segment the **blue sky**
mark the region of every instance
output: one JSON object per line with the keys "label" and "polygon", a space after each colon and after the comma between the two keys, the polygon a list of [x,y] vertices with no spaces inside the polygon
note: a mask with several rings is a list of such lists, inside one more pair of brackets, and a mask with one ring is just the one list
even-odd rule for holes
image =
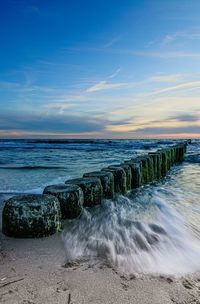
{"label": "blue sky", "polygon": [[122,1],[106,0],[88,1],[48,0],[44,1],[24,0],[0,0],[0,37],[1,41],[0,56],[0,137],[25,137],[114,138],[171,137],[199,137],[200,130],[200,0],[195,0],[154,0]]}

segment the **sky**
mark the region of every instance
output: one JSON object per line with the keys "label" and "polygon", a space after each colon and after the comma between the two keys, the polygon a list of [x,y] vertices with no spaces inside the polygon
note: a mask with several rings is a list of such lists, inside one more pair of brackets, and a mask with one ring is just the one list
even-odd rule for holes
{"label": "sky", "polygon": [[7,138],[173,138],[191,138],[200,137],[200,0],[77,0],[0,0],[0,138]]}

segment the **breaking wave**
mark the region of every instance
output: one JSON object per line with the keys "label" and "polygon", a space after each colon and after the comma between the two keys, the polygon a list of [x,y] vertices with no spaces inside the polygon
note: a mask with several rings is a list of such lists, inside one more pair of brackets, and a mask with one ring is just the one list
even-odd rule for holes
{"label": "breaking wave", "polygon": [[80,219],[68,223],[63,234],[63,239],[65,246],[67,260],[85,259],[89,260],[98,259],[106,261],[112,267],[114,267],[127,274],[135,273],[164,274],[168,274],[181,275],[186,273],[193,272],[200,269],[199,261],[200,257],[200,241],[194,234],[182,216],[176,210],[175,206],[170,206],[170,201],[176,200],[177,193],[166,195],[168,190],[160,188],[150,188],[142,190],[128,198],[120,195],[116,201],[107,201],[101,206],[89,211],[85,210]]}

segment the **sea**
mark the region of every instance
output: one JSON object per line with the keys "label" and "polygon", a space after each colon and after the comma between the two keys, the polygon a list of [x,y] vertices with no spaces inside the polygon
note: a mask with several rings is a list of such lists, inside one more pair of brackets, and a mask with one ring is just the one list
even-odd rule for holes
{"label": "sea", "polygon": [[[188,147],[184,162],[174,166],[163,179],[144,186],[131,192],[126,196],[119,195],[115,200],[107,200],[101,205],[91,209],[86,209],[78,219],[65,221],[62,236],[66,253],[66,259],[75,260],[103,261],[127,274],[134,273],[158,274],[158,273],[178,275],[200,271],[200,140],[194,139]],[[45,186],[60,183],[72,178],[80,177],[87,172],[99,170],[112,164],[118,164],[125,160],[154,151],[162,147],[166,147],[182,141],[180,139],[174,140],[143,139],[139,140],[133,139],[127,140],[60,140],[38,139],[9,140],[1,139],[0,144],[0,210],[2,210],[5,200],[14,195],[26,193],[42,193]]]}

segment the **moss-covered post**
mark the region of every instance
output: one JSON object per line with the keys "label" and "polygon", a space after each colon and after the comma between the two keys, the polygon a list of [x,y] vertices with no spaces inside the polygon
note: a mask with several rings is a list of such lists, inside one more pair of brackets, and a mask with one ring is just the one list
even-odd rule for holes
{"label": "moss-covered post", "polygon": [[173,146],[171,147],[172,151],[172,163],[174,166],[176,159],[175,147]]}
{"label": "moss-covered post", "polygon": [[137,157],[138,162],[140,162],[141,166],[141,184],[144,185],[148,183],[149,181],[149,164],[148,160],[146,156],[141,156]]}
{"label": "moss-covered post", "polygon": [[160,179],[161,175],[161,154],[157,152],[150,152],[149,154],[153,159],[154,174],[154,178],[156,179]]}
{"label": "moss-covered post", "polygon": [[150,182],[154,181],[154,174],[155,176],[154,172],[154,168],[153,159],[151,155],[147,155],[149,156],[146,156],[148,164],[148,182]]}
{"label": "moss-covered post", "polygon": [[126,174],[126,185],[127,191],[131,190],[131,186],[132,176],[131,167],[129,165],[125,164],[122,164],[118,165],[114,165],[107,167],[110,168],[114,168],[119,167],[123,168]]}
{"label": "moss-covered post", "polygon": [[125,164],[130,166],[132,175],[131,186],[132,190],[133,189],[140,187],[142,184],[141,166],[140,162],[137,159],[133,159],[131,160],[127,160],[124,162]]}
{"label": "moss-covered post", "polygon": [[101,181],[102,186],[103,190],[103,197],[106,199],[110,199],[114,198],[114,178],[113,173],[109,172],[97,171],[93,171],[95,172],[89,172],[84,174],[83,177],[95,177],[100,179]]}
{"label": "moss-covered post", "polygon": [[173,150],[170,146],[170,157],[171,159],[170,166],[173,166]]}
{"label": "moss-covered post", "polygon": [[43,192],[45,194],[49,194],[55,196],[59,200],[61,209],[62,218],[65,219],[70,218],[74,218],[78,217],[81,213],[83,209],[84,197],[82,189],[78,186],[77,185],[63,184],[58,184],[54,185],[50,185],[46,187],[45,188]]}
{"label": "moss-covered post", "polygon": [[123,168],[121,167],[114,167],[112,168],[103,168],[102,171],[111,172],[113,174],[114,178],[114,183],[115,193],[120,194],[125,194],[127,193],[126,180],[126,174]]}
{"label": "moss-covered post", "polygon": [[185,149],[183,144],[180,144],[178,150],[179,148],[179,162],[182,162],[184,159],[184,151]]}
{"label": "moss-covered post", "polygon": [[167,160],[167,171],[169,171],[171,167],[171,154],[170,149],[167,148],[166,150],[165,148]]}
{"label": "moss-covered post", "polygon": [[158,151],[161,153],[161,175],[164,176],[165,176],[168,170],[167,159],[167,155],[166,150],[163,149]]}
{"label": "moss-covered post", "polygon": [[32,238],[39,237],[48,236],[57,232],[61,230],[61,215],[60,204],[58,200],[55,196],[44,194],[36,194],[32,195],[24,195],[14,196],[6,201],[3,211],[2,218],[2,232],[6,235],[11,237],[24,238]]}
{"label": "moss-covered post", "polygon": [[95,177],[89,177],[87,178],[80,178],[76,179],[68,180],[64,183],[69,184],[73,184],[77,185],[82,189],[84,196],[84,206],[87,207],[91,207],[96,205],[101,204],[103,196],[103,191],[100,179]]}

